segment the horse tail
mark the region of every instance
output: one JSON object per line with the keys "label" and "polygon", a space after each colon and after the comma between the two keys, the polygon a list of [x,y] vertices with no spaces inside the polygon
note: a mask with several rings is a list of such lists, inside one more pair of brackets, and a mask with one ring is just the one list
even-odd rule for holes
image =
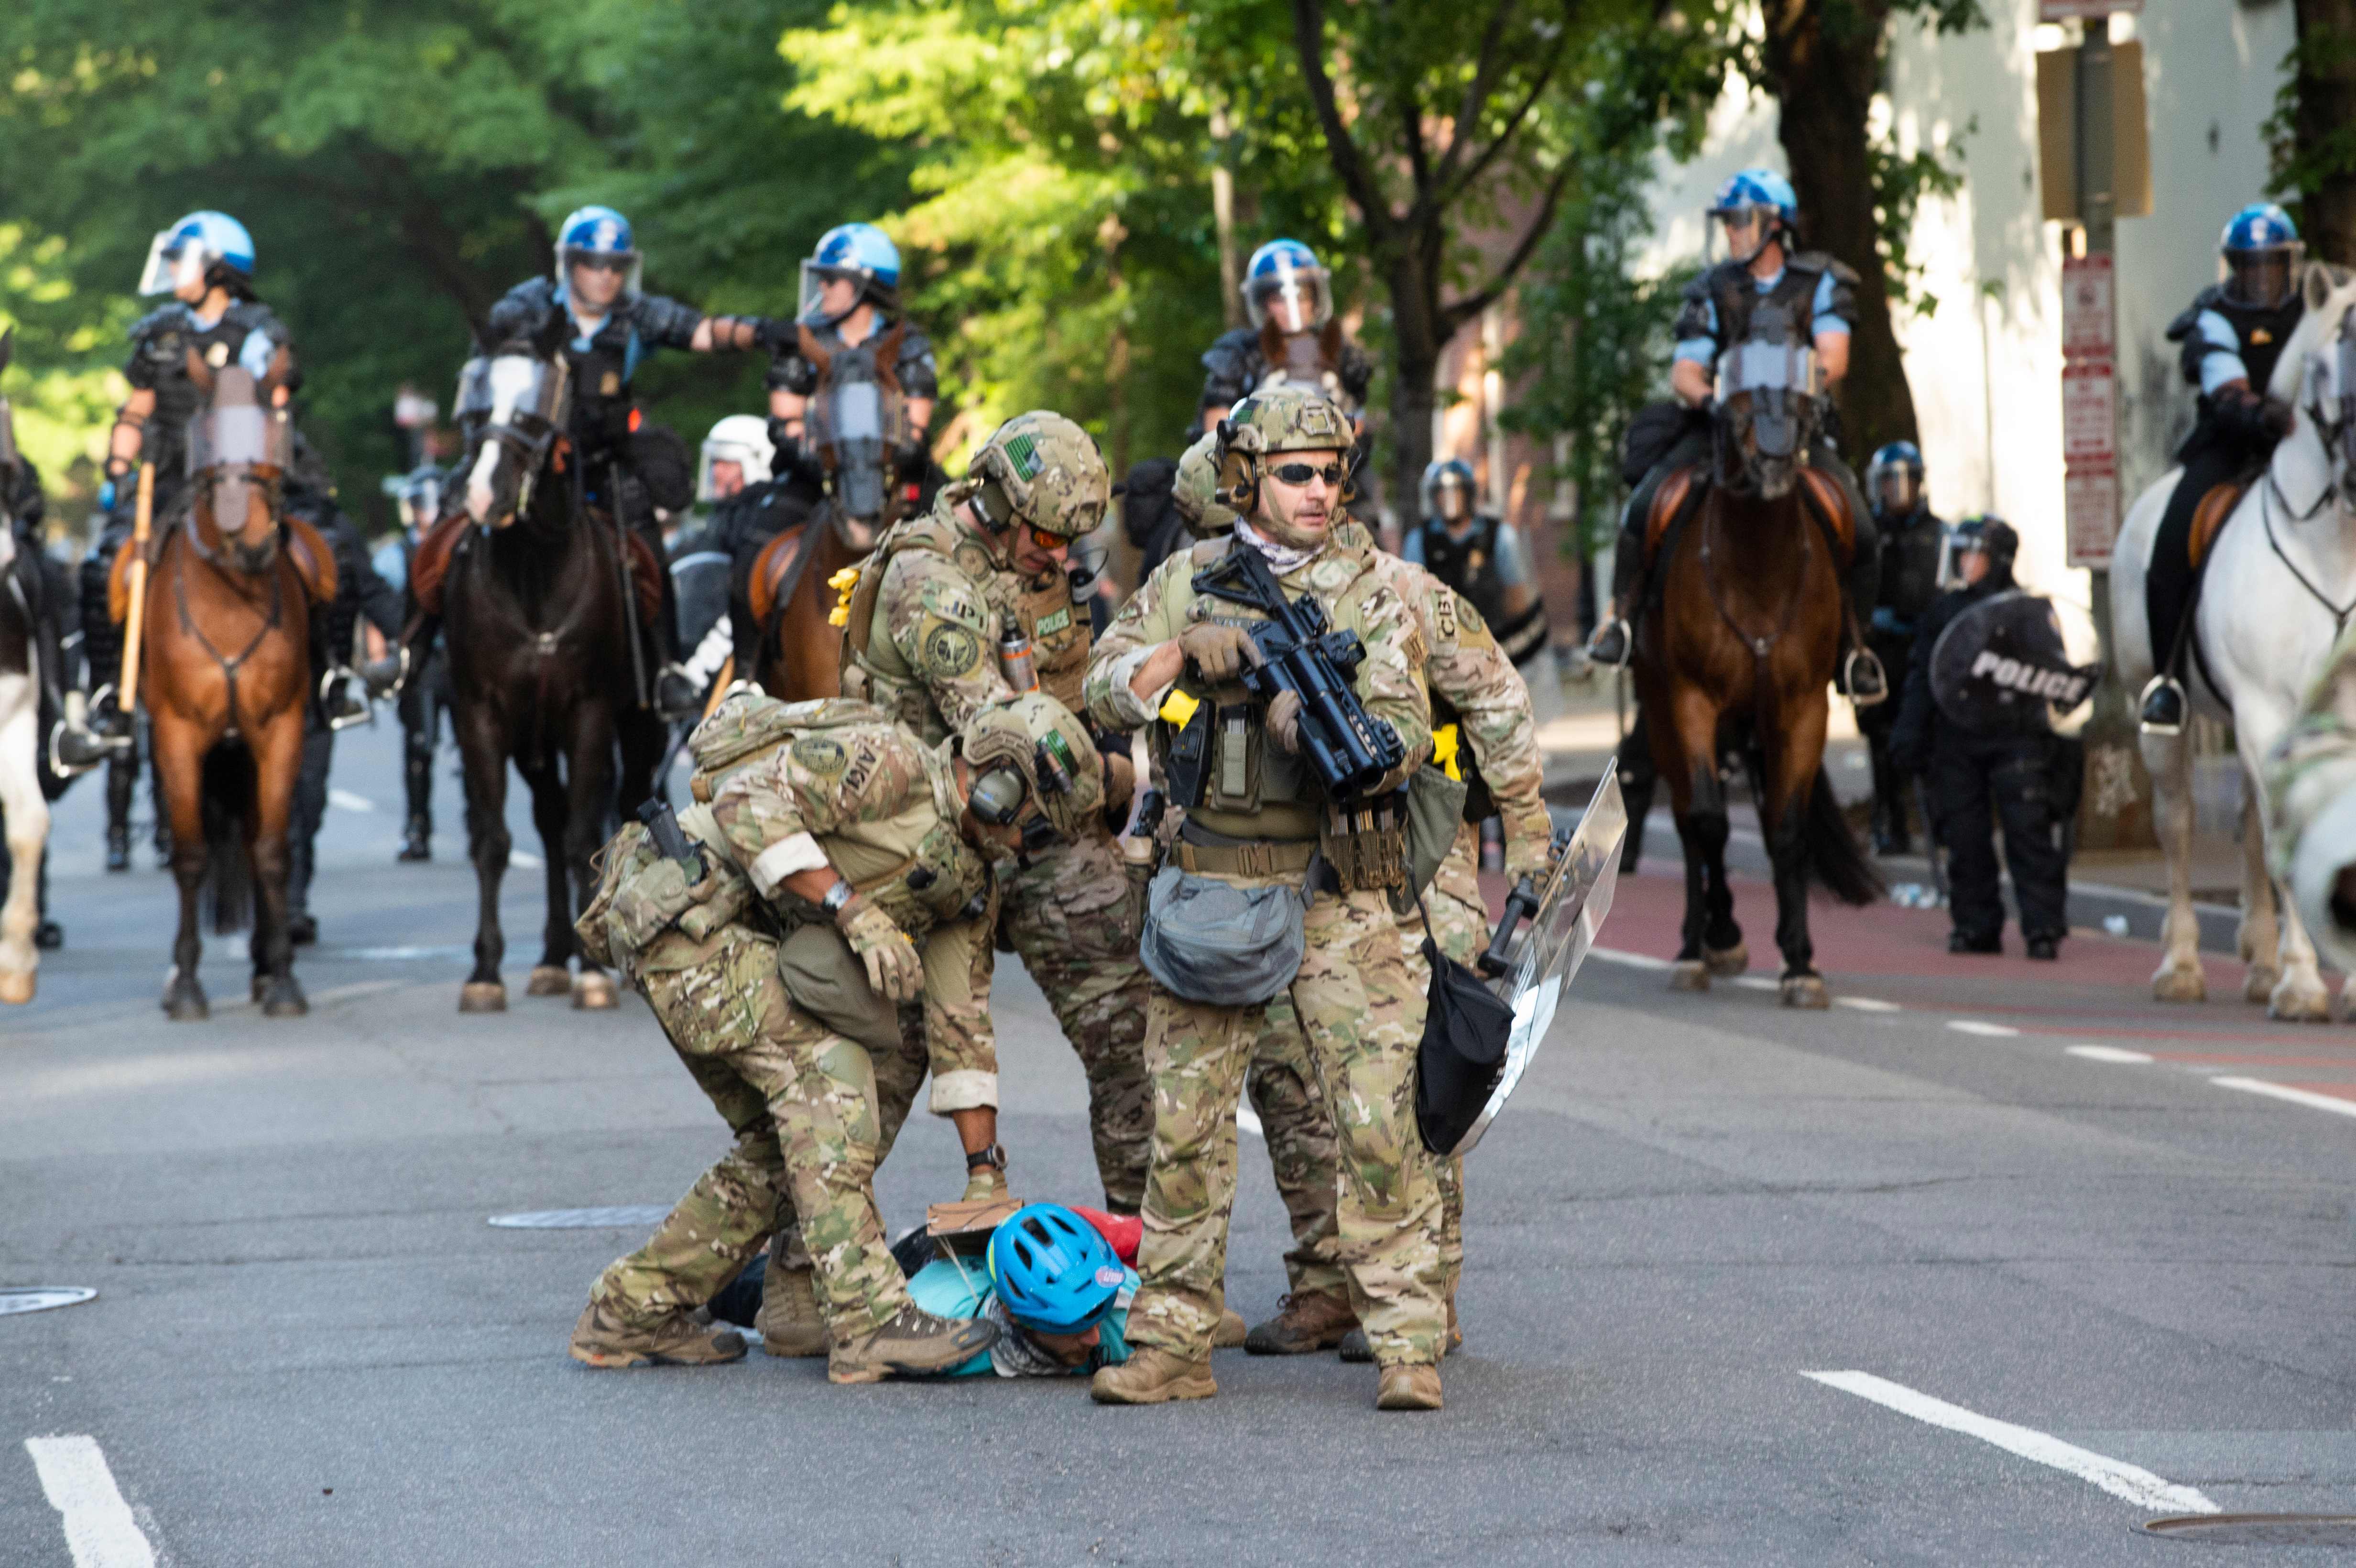
{"label": "horse tail", "polygon": [[1825,887],[1844,902],[1856,906],[1871,903],[1885,896],[1886,887],[1863,852],[1842,811],[1826,770],[1820,766],[1814,781],[1803,827],[1803,841],[1811,871]]}
{"label": "horse tail", "polygon": [[254,878],[248,844],[249,826],[256,805],[257,777],[252,752],[241,741],[225,741],[215,745],[203,760],[200,781],[200,812],[208,859],[204,883],[213,932],[223,934],[246,930],[252,922]]}

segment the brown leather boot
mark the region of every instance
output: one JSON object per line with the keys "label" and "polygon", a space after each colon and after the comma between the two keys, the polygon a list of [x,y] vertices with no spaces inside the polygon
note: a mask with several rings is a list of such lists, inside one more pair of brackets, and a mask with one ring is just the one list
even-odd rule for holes
{"label": "brown leather boot", "polygon": [[1359,1321],[1345,1293],[1323,1292],[1285,1296],[1279,1315],[1251,1328],[1243,1344],[1252,1355],[1294,1355],[1311,1353],[1336,1346]]}
{"label": "brown leather boot", "polygon": [[1231,1349],[1246,1344],[1248,1337],[1247,1326],[1241,1316],[1231,1308],[1223,1308],[1220,1321],[1214,1333],[1213,1345],[1214,1349]]}
{"label": "brown leather boot", "polygon": [[995,1343],[1000,1332],[997,1325],[984,1320],[943,1318],[926,1312],[910,1303],[877,1328],[848,1343],[835,1342],[829,1353],[829,1378],[831,1382],[846,1384],[876,1382],[891,1375],[923,1375],[948,1371]]}
{"label": "brown leather boot", "polygon": [[573,1358],[594,1368],[618,1369],[667,1365],[693,1366],[725,1364],[742,1360],[748,1350],[745,1339],[734,1329],[698,1325],[682,1313],[670,1313],[648,1328],[631,1326],[607,1307],[593,1300],[577,1321],[569,1349]]}
{"label": "brown leather boot", "polygon": [[1427,1411],[1443,1408],[1440,1373],[1437,1366],[1418,1363],[1384,1367],[1381,1371],[1376,1408],[1385,1411]]}
{"label": "brown leather boot", "polygon": [[1218,1392],[1210,1364],[1187,1360],[1172,1352],[1150,1346],[1135,1349],[1126,1362],[1099,1369],[1091,1381],[1091,1396],[1098,1403],[1137,1405],[1213,1397]]}
{"label": "brown leather boot", "polygon": [[813,1270],[772,1267],[765,1275],[763,1299],[755,1322],[767,1355],[783,1358],[809,1358],[828,1353],[828,1327],[815,1293]]}

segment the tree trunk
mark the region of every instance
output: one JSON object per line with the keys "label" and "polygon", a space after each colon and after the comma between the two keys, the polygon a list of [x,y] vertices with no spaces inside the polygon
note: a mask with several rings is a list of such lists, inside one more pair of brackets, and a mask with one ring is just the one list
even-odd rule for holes
{"label": "tree trunk", "polygon": [[1765,53],[1770,82],[1780,106],[1778,133],[1799,200],[1805,248],[1826,251],[1858,273],[1848,373],[1836,394],[1842,416],[1844,453],[1854,466],[1885,442],[1918,440],[1915,411],[1893,326],[1874,219],[1874,192],[1867,123],[1872,94],[1878,85],[1888,8],[1886,0],[1845,0],[1840,26],[1827,27],[1825,13],[1836,0],[1772,0]]}
{"label": "tree trunk", "polygon": [[2293,129],[2297,159],[2319,183],[2303,195],[2305,235],[2311,255],[2342,265],[2356,265],[2356,158],[2344,144],[2356,123],[2356,0],[2295,0],[2298,49]]}
{"label": "tree trunk", "polygon": [[1432,457],[1432,425],[1436,402],[1435,378],[1451,333],[1444,333],[1434,272],[1411,255],[1396,259],[1385,269],[1391,301],[1394,344],[1394,376],[1389,415],[1393,470],[1387,476],[1392,514],[1402,531],[1419,519],[1420,477]]}

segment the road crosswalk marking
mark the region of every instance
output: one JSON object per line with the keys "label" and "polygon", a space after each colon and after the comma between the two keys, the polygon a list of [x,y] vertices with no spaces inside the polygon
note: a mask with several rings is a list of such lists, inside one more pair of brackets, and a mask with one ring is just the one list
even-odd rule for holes
{"label": "road crosswalk marking", "polygon": [[155,1553],[122,1496],[103,1454],[90,1435],[51,1435],[27,1439],[25,1445],[33,1460],[50,1505],[62,1516],[64,1531],[75,1568],[155,1568]]}

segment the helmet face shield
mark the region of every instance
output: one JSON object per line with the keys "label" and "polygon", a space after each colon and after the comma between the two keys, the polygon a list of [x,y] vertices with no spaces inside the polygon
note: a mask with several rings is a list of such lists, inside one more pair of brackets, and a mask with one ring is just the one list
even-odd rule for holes
{"label": "helmet face shield", "polygon": [[1772,206],[1749,205],[1710,209],[1705,260],[1714,264],[1722,247],[1726,259],[1740,264],[1751,263],[1777,234],[1781,216]]}
{"label": "helmet face shield", "polygon": [[[805,260],[800,266],[798,319],[819,325],[832,325],[854,311],[862,299],[865,281],[857,272]],[[838,290],[836,304],[830,309],[827,296],[828,285],[840,283],[847,288],[847,304],[841,290]]]}
{"label": "helmet face shield", "polygon": [[2223,282],[2226,294],[2239,303],[2261,308],[2272,308],[2287,301],[2296,290],[2297,270],[2304,248],[2300,242],[2225,251]]}
{"label": "helmet face shield", "polygon": [[1872,499],[1891,514],[1912,514],[1920,497],[1920,484],[1914,474],[1902,464],[1888,464],[1876,470],[1872,487]]}
{"label": "helmet face shield", "polygon": [[1321,330],[1333,317],[1333,301],[1329,275],[1323,266],[1299,264],[1303,251],[1279,251],[1255,266],[1244,292],[1248,315],[1254,328],[1262,328],[1273,318],[1280,332],[1288,335]]}
{"label": "helmet face shield", "polygon": [[202,282],[212,261],[219,259],[209,255],[200,242],[180,237],[177,229],[160,231],[154,237],[136,292],[143,296],[173,293],[183,288]]}

